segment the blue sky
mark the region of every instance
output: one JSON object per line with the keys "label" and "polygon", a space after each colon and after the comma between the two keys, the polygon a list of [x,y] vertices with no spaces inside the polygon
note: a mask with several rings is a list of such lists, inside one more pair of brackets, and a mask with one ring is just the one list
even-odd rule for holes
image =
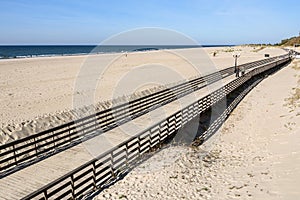
{"label": "blue sky", "polygon": [[299,0],[222,0],[134,0],[111,0],[107,1],[101,0],[0,0],[0,17],[1,21],[0,36],[0,44],[98,44],[103,40],[113,35],[123,31],[144,27],[157,27],[171,29],[181,32],[195,39],[201,44],[233,44],[256,43],[273,43],[278,42],[282,39],[298,35],[300,30],[300,5]]}

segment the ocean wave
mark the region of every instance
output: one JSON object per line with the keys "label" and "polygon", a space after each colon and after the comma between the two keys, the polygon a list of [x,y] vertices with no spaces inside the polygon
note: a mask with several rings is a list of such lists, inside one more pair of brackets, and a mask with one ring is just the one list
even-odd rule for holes
{"label": "ocean wave", "polygon": [[150,51],[158,50],[163,49],[173,49],[188,48],[201,47],[199,46],[149,46],[145,45],[145,46],[141,45],[133,46],[79,46],[36,46],[0,46],[0,59],[16,59],[40,57],[68,56],[87,55],[104,54],[125,53],[129,52]]}

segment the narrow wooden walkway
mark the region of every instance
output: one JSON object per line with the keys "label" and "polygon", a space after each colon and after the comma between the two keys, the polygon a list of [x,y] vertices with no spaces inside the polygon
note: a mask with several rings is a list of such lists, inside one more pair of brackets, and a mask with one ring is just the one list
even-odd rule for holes
{"label": "narrow wooden walkway", "polygon": [[116,128],[73,147],[27,167],[0,179],[0,199],[20,199],[67,173],[104,152],[146,129],[152,125],[179,111],[184,107],[209,94],[213,91],[234,80],[236,76],[232,75],[224,79],[208,86],[159,108],[152,111]]}

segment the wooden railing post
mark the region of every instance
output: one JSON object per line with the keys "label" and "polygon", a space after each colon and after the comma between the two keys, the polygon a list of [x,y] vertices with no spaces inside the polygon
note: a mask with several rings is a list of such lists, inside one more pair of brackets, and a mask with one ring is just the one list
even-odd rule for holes
{"label": "wooden railing post", "polygon": [[54,141],[55,139],[54,133],[55,135],[55,131],[52,132],[53,138],[52,136],[53,140],[53,146],[55,149],[56,145]]}
{"label": "wooden railing post", "polygon": [[[72,140],[71,140],[71,132],[72,130],[70,130],[70,126],[68,126],[68,133],[69,133],[69,142],[72,143]],[[74,130],[74,129],[73,130]]]}
{"label": "wooden railing post", "polygon": [[113,155],[113,150],[110,154],[110,158],[111,164],[110,162],[111,173],[114,178],[116,177],[115,175],[114,168],[113,158],[114,160]]}
{"label": "wooden railing post", "polygon": [[129,164],[128,161],[128,156],[129,158],[128,151],[128,144],[127,142],[125,147],[126,149],[126,164],[127,168]]}
{"label": "wooden railing post", "polygon": [[141,139],[139,135],[138,140],[138,146],[139,158],[141,155],[141,144],[140,143]]}
{"label": "wooden railing post", "polygon": [[37,148],[36,137],[34,137],[34,144],[35,148],[36,156],[38,156],[38,152]]}
{"label": "wooden railing post", "polygon": [[48,200],[48,196],[47,191],[46,189],[43,193],[44,195],[44,199],[47,200]]}
{"label": "wooden railing post", "polygon": [[97,188],[96,175],[96,161],[94,161],[92,165],[93,165],[93,178],[94,190],[98,189]]}
{"label": "wooden railing post", "polygon": [[161,124],[159,124],[159,130],[158,128],[159,135],[158,133],[159,139],[159,143],[161,143],[161,132],[162,134],[161,128],[162,130]]}
{"label": "wooden railing post", "polygon": [[13,154],[15,162],[16,166],[17,164],[17,158],[16,154],[15,145],[13,145]]}
{"label": "wooden railing post", "polygon": [[72,194],[71,192],[72,196],[72,199],[75,199],[75,185],[74,178],[74,174],[72,174],[70,178],[71,178],[71,188]]}

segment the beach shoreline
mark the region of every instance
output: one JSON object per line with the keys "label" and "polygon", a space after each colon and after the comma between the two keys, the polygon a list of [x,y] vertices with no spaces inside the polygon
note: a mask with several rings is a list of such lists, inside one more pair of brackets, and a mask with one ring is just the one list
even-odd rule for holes
{"label": "beach shoreline", "polygon": [[[72,56],[82,56],[104,54],[113,54],[124,53],[145,52],[149,52],[163,50],[161,51],[168,50],[184,49],[207,48],[232,47],[239,45],[0,45],[0,60],[15,59],[33,58],[37,58],[41,57],[42,58]],[[50,52],[44,49],[45,52],[39,54],[39,48],[61,48],[65,48],[64,52],[58,53],[54,53]],[[78,48],[76,53],[67,52],[69,48]],[[22,50],[18,49],[15,53],[14,50],[4,48],[23,48],[23,54]],[[36,48],[30,51],[28,48]],[[8,50],[8,54],[2,53]],[[79,48],[90,48],[82,50]],[[28,51],[26,55],[25,51]],[[56,50],[62,50],[61,49]]]}

